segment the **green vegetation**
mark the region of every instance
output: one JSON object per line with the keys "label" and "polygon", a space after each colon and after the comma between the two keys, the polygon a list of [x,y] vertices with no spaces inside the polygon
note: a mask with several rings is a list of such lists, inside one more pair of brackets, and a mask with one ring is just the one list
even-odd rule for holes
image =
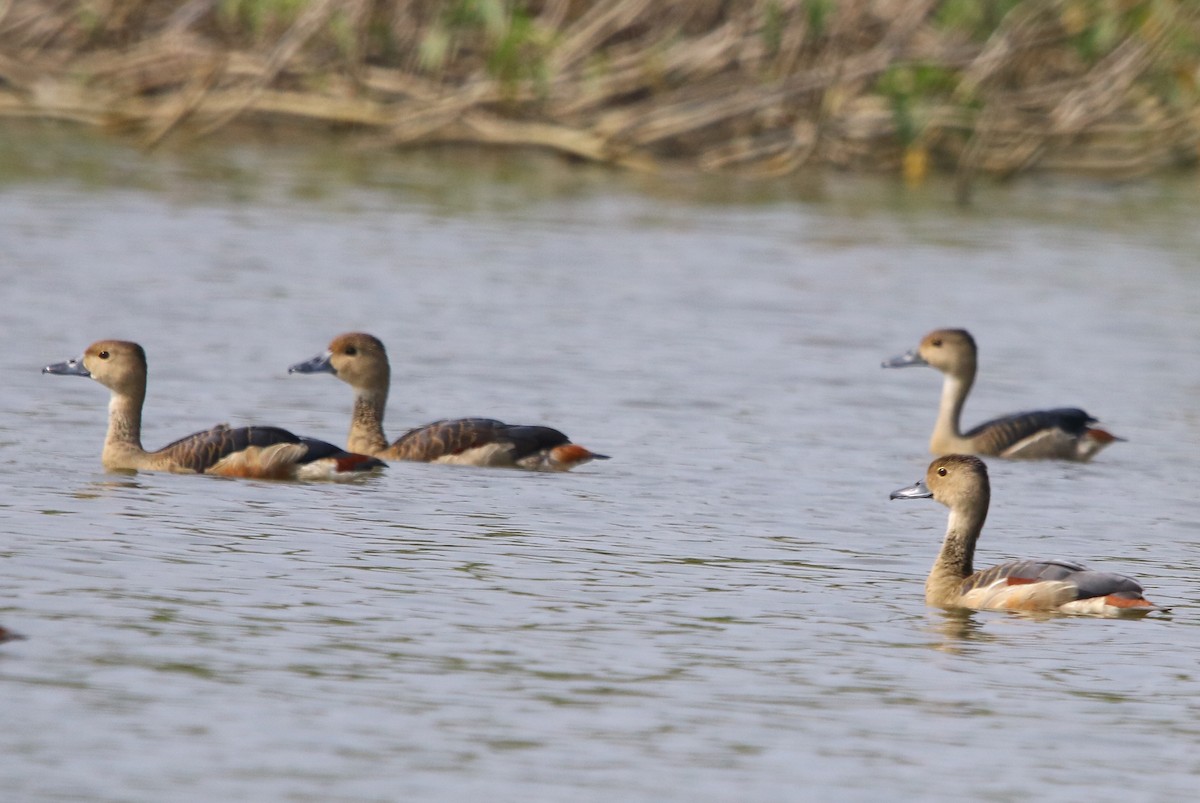
{"label": "green vegetation", "polygon": [[217,18],[224,31],[231,34],[244,33],[254,40],[263,40],[270,36],[278,35],[295,22],[302,10],[309,4],[307,0],[218,0],[216,12]]}
{"label": "green vegetation", "polygon": [[175,133],[200,135],[236,119],[316,123],[396,147],[453,142],[549,148],[581,158],[648,170],[667,164],[778,175],[810,164],[900,171],[915,182],[932,166],[956,172],[965,185],[977,174],[1009,175],[1031,169],[1088,170],[1133,175],[1195,161],[1200,151],[1200,4],[1192,0],[746,0],[440,0],[21,0],[0,17],[0,114],[70,120],[139,136],[148,147]]}

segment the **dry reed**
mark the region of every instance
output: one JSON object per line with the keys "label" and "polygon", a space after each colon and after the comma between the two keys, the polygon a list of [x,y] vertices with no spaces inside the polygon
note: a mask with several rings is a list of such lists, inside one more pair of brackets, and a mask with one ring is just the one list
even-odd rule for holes
{"label": "dry reed", "polygon": [[632,0],[447,0],[0,0],[0,115],[63,120],[135,133],[148,148],[175,132],[203,135],[235,119],[301,121],[334,127],[395,148],[443,142],[545,147],[578,158],[646,170],[677,166],[778,176],[810,163],[860,169],[902,170],[915,182],[932,166],[956,171],[964,198],[978,173],[1007,176],[1037,167],[1135,175],[1196,159],[1200,128],[1197,99],[1200,5],[1189,0],[1011,0],[980,4],[961,0]]}

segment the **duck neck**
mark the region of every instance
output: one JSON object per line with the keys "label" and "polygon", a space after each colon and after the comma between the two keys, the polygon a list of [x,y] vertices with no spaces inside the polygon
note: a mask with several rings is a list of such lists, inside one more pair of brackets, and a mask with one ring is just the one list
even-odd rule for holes
{"label": "duck neck", "polygon": [[975,547],[986,517],[989,498],[985,495],[968,506],[955,507],[951,509],[944,541],[926,583],[926,599],[929,604],[940,605],[952,605],[960,598],[962,581],[974,573],[973,562]]}
{"label": "duck neck", "polygon": [[974,374],[973,371],[961,375],[945,374],[939,410],[931,442],[931,451],[943,454],[956,451],[970,451],[964,445],[960,426],[961,414],[966,398],[973,384]]}
{"label": "duck neck", "polygon": [[137,461],[146,454],[142,446],[140,436],[142,409],[145,392],[143,388],[128,392],[113,392],[110,400],[108,428],[101,460],[107,469],[128,469],[137,468]]}
{"label": "duck neck", "polygon": [[386,387],[381,390],[357,388],[356,393],[351,426],[347,447],[348,451],[371,455],[378,454],[388,447],[382,424],[388,394]]}

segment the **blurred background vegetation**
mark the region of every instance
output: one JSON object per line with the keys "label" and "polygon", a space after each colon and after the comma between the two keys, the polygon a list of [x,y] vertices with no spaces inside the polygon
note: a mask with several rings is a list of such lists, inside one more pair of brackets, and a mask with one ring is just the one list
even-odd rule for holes
{"label": "blurred background vegetation", "polygon": [[455,143],[548,148],[573,157],[647,170],[681,168],[779,176],[809,164],[897,172],[917,183],[931,170],[953,171],[964,194],[977,174],[1005,176],[1036,168],[1131,176],[1195,162],[1200,152],[1200,2],[1187,0],[442,0],[21,0],[0,4],[0,115],[63,120],[107,128],[152,147],[168,136],[201,136],[233,121],[319,125],[385,148]]}

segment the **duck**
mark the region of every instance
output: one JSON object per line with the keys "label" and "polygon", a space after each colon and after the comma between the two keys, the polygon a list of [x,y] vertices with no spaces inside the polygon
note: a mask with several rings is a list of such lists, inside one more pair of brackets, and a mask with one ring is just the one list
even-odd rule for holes
{"label": "duck", "polygon": [[929,446],[930,452],[936,455],[962,453],[1018,459],[1058,459],[1086,462],[1111,443],[1122,439],[1099,427],[1092,426],[1099,421],[1080,408],[1062,408],[1015,413],[985,422],[962,434],[959,417],[975,378],[977,361],[977,347],[974,339],[966,329],[937,329],[925,335],[917,348],[883,362],[883,367],[931,366],[945,375],[940,406]]}
{"label": "duck", "polygon": [[27,637],[0,625],[0,643],[18,640],[23,640]]}
{"label": "duck", "polygon": [[383,459],[492,467],[512,467],[540,471],[567,471],[590,461],[608,459],[607,455],[595,453],[572,441],[563,433],[547,426],[513,425],[489,418],[466,418],[438,420],[409,430],[389,444],[383,431],[383,420],[390,386],[390,364],[384,344],[375,336],[360,332],[350,332],[335,337],[322,354],[288,367],[289,374],[331,373],[354,388],[355,398],[347,448]]}
{"label": "duck", "polygon": [[1136,580],[1120,574],[1090,570],[1082,563],[1066,560],[1024,560],[1005,563],[977,572],[974,568],[975,548],[987,515],[990,499],[990,484],[986,465],[977,456],[954,454],[935,458],[928,467],[923,480],[890,493],[890,499],[933,499],[950,508],[948,527],[941,548],[925,584],[925,602],[935,607],[1113,616],[1140,615],[1163,609],[1145,599],[1143,587]]}
{"label": "duck", "polygon": [[108,428],[100,461],[107,471],[161,471],[265,479],[346,479],[383,468],[386,463],[368,455],[349,452],[323,441],[294,434],[284,429],[271,426],[232,427],[225,423],[187,436],[149,453],[141,444],[141,418],[147,383],[148,367],[145,350],[135,342],[110,339],[91,343],[81,357],[45,366],[42,373],[92,378],[111,391]]}

